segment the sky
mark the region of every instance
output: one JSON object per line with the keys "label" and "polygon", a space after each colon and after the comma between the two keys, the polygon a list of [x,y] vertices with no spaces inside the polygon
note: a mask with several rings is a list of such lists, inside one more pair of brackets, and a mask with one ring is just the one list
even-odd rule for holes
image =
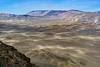
{"label": "sky", "polygon": [[72,9],[84,11],[92,11],[92,12],[96,11],[100,11],[100,0],[0,0],[0,13],[5,13],[20,14],[25,14],[31,11],[36,10],[71,10]]}

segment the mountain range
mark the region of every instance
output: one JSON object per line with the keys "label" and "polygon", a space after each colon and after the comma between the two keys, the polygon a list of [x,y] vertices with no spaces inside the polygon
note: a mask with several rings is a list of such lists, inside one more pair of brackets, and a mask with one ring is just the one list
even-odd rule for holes
{"label": "mountain range", "polygon": [[76,10],[35,10],[33,11],[32,11],[23,15],[19,15],[4,13],[0,13],[0,21],[26,21],[26,20],[30,21],[39,20],[59,20],[67,22],[76,22],[91,23],[98,23],[99,25],[100,17],[100,12],[99,11],[95,12],[88,12]]}

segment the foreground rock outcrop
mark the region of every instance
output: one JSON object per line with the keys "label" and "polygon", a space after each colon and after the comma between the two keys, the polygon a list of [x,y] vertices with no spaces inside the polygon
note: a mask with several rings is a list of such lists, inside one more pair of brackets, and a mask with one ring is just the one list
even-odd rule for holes
{"label": "foreground rock outcrop", "polygon": [[9,46],[0,41],[0,67],[38,67],[34,64],[32,64],[30,63],[30,59],[28,58],[24,55],[20,53],[14,48],[11,46]]}

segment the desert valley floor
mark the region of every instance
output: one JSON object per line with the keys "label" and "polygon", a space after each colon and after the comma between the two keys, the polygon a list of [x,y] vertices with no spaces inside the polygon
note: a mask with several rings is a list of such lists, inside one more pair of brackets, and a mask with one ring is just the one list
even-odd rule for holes
{"label": "desert valley floor", "polygon": [[31,62],[36,64],[40,67],[100,67],[100,35],[100,31],[95,24],[83,23],[78,23],[66,25],[65,24],[59,25],[55,25],[41,26],[32,26],[22,25],[8,24],[0,23],[0,40],[7,44],[12,46],[16,48],[20,52],[24,54],[31,59]]}

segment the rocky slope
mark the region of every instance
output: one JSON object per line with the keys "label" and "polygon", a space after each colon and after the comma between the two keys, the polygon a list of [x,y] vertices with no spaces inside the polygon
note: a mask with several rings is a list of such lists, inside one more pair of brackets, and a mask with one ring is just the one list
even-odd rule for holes
{"label": "rocky slope", "polygon": [[20,53],[14,48],[5,44],[0,41],[0,67],[37,67],[35,64],[31,64],[30,61],[31,60],[24,55]]}

